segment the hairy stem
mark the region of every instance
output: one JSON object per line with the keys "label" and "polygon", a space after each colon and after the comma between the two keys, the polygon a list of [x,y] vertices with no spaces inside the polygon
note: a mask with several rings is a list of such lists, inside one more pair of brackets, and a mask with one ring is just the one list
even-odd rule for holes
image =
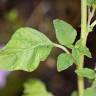
{"label": "hairy stem", "polygon": [[[86,46],[84,45],[86,45],[87,35],[88,35],[87,28],[87,0],[81,0],[81,37],[80,37],[82,40],[82,45]],[[84,78],[79,76],[78,77],[78,88],[79,96],[84,96]],[[81,61],[79,65],[78,63],[77,69],[82,69],[84,64],[84,55],[81,55],[80,60],[81,58]]]}

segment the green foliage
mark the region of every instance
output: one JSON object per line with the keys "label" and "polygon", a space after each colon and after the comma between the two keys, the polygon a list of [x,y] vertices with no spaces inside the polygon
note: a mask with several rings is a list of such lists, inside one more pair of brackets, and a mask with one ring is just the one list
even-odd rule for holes
{"label": "green foliage", "polygon": [[[13,35],[11,39],[6,45],[5,47],[0,50],[0,69],[5,70],[10,70],[10,71],[14,70],[18,70],[33,71],[39,66],[40,61],[44,61],[47,58],[51,51],[53,47],[57,47],[62,49],[62,50],[66,52],[67,53],[63,53],[58,56],[57,65],[57,69],[58,71],[62,71],[70,67],[73,63],[80,64],[81,64],[81,56],[85,55],[86,56],[90,58],[92,57],[90,52],[88,48],[82,44],[82,39],[78,40],[74,46],[73,44],[77,35],[77,33],[75,29],[69,24],[61,20],[56,19],[53,23],[54,23],[54,25],[56,33],[56,37],[61,45],[51,42],[45,35],[35,29],[26,27],[18,29]],[[46,91],[46,89],[44,85],[41,81],[35,80],[31,80],[25,84],[25,88],[24,95],[22,96],[53,96],[52,94]],[[82,68],[76,70],[77,75],[81,77],[85,77],[89,79],[95,79],[96,77],[95,73],[93,70],[86,68]],[[84,96],[95,96],[94,93],[94,87],[90,87],[92,88],[87,88],[84,93]],[[13,19],[17,16],[16,15],[14,10],[12,14],[11,12],[8,17],[12,17]],[[72,54],[67,50],[66,46],[67,47],[72,49]],[[77,92],[75,92],[71,94],[73,95],[71,96],[76,96],[78,95]],[[91,3],[89,0],[88,2],[91,4]],[[36,89],[38,88],[39,90]],[[90,30],[89,28],[88,30]],[[62,46],[63,44],[64,46]],[[66,47],[64,47],[65,45]]]}
{"label": "green foliage", "polygon": [[74,57],[77,64],[80,64],[80,59],[81,55],[85,55],[90,58],[92,57],[90,52],[89,49],[85,46],[83,46],[81,42],[83,40],[79,40],[79,42],[78,40],[72,50],[72,56]]}
{"label": "green foliage", "polygon": [[95,88],[87,88],[84,92],[84,96],[96,96],[96,90],[93,89]]}
{"label": "green foliage", "polygon": [[96,4],[96,0],[87,0],[87,5],[90,6],[95,5]]}
{"label": "green foliage", "polygon": [[78,92],[77,91],[73,91],[71,95],[72,96],[78,96]]}
{"label": "green foliage", "polygon": [[8,43],[0,52],[0,69],[5,70],[18,70],[33,71],[37,68],[40,62],[40,61],[44,61],[48,56],[49,55],[51,50],[53,46],[52,42],[44,35],[40,32],[34,29],[25,27],[26,28],[21,28],[16,31],[9,42]]}
{"label": "green foliage", "polygon": [[5,14],[5,18],[10,21],[13,22],[17,19],[18,15],[18,14],[17,10],[14,9],[9,12],[10,13]]}
{"label": "green foliage", "polygon": [[84,96],[95,96],[96,94],[96,76],[92,83],[92,85],[88,88],[86,88],[84,92]]}
{"label": "green foliage", "polygon": [[75,29],[69,24],[61,20],[57,19],[55,21],[54,19],[54,24],[57,40],[58,38],[59,43],[63,45],[68,46],[68,47],[72,45],[77,35],[77,33]]}
{"label": "green foliage", "polygon": [[72,56],[74,57],[76,64],[80,64],[81,61],[80,58],[81,55],[78,49],[74,47],[72,50]]}
{"label": "green foliage", "polygon": [[95,73],[92,69],[86,68],[82,68],[84,69],[78,69],[74,72],[78,73],[76,74],[82,77],[85,77],[89,79],[94,79],[95,77]]}
{"label": "green foliage", "polygon": [[89,25],[87,29],[87,32],[92,32],[93,29],[94,28]]}
{"label": "green foliage", "polygon": [[91,84],[92,88],[94,88],[96,91],[96,73],[95,75],[95,79],[93,81],[92,86]]}
{"label": "green foliage", "polygon": [[58,56],[57,65],[57,69],[58,71],[62,71],[68,68],[72,65],[74,61],[72,56],[70,55],[72,54],[63,53]]}
{"label": "green foliage", "polygon": [[[39,66],[40,61],[44,61],[48,56],[50,53],[50,52],[54,45],[54,43],[49,40],[45,35],[38,31],[32,28],[24,27],[26,28],[21,28],[16,31],[13,35],[11,39],[7,44],[1,51],[0,49],[0,69],[6,70],[10,70],[10,71],[14,70],[18,70],[33,71]],[[55,20],[54,23],[55,28],[56,32],[57,39],[59,40],[61,44],[72,47],[72,45],[75,39],[77,34],[75,29],[69,24],[63,21],[59,20]],[[65,54],[67,53],[63,54],[62,54],[58,57],[57,66],[58,71],[61,71],[66,69],[72,65],[74,60],[73,61],[73,56],[72,58],[71,54]],[[63,46],[61,47],[64,49],[66,49]]]}
{"label": "green foliage", "polygon": [[83,40],[80,40],[76,42],[75,47],[76,48],[78,49],[81,54],[85,55],[90,58],[92,57],[90,52],[88,48],[85,46],[83,46],[81,41]]}
{"label": "green foliage", "polygon": [[40,80],[32,79],[34,80],[29,80],[29,81],[25,83],[25,87],[24,94],[23,96],[53,96],[51,93],[47,92],[46,88],[43,82],[39,81]]}

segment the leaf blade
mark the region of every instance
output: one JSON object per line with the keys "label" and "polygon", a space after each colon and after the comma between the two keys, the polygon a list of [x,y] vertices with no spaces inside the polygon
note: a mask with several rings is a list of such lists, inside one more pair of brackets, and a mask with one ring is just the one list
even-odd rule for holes
{"label": "leaf blade", "polygon": [[[26,83],[24,84],[25,90],[24,91],[24,95],[22,96],[53,96],[53,94],[52,94],[46,90],[46,88],[43,82],[39,81],[40,80],[32,79],[31,81],[31,79]],[[40,90],[37,89],[38,87],[39,89]]]}
{"label": "leaf blade", "polygon": [[32,28],[24,27],[25,28],[21,28],[16,31],[13,35],[11,39],[7,44],[0,52],[0,69],[9,70],[11,71],[16,70],[17,70],[34,71],[39,65],[40,61],[42,61],[46,59],[50,53],[51,49],[53,48],[53,44],[52,43],[45,35],[38,31]]}
{"label": "leaf blade", "polygon": [[89,79],[94,79],[95,77],[95,73],[92,69],[86,68],[82,68],[84,69],[78,69],[74,72],[78,73],[76,74],[82,77],[85,77]]}
{"label": "leaf blade", "polygon": [[57,61],[57,69],[59,72],[64,70],[68,68],[72,65],[74,61],[71,55],[72,54],[63,53],[59,55]]}
{"label": "leaf blade", "polygon": [[77,35],[77,33],[75,29],[69,24],[61,20],[57,19],[53,21],[54,26],[56,34],[56,36],[60,44],[68,46],[72,45],[75,40],[75,39]]}
{"label": "leaf blade", "polygon": [[96,94],[95,90],[93,89],[95,88],[87,88],[84,92],[84,96],[95,96]]}

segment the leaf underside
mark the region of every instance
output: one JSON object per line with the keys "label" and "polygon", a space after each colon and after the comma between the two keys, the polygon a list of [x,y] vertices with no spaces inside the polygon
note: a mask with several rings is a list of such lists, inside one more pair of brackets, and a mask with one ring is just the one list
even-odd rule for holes
{"label": "leaf underside", "polygon": [[33,71],[37,68],[40,62],[41,61],[45,60],[48,56],[49,55],[51,50],[53,46],[52,43],[45,35],[38,31],[32,28],[24,27],[25,28],[21,28],[16,31],[13,35],[11,39],[4,48],[0,50],[0,69],[5,70],[10,70],[10,71],[14,70],[18,70]]}

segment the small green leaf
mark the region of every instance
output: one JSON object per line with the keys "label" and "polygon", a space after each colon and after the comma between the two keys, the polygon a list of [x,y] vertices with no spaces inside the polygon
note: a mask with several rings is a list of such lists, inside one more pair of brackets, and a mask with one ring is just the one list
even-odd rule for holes
{"label": "small green leaf", "polygon": [[82,45],[82,40],[78,40],[75,45],[72,49],[72,56],[74,57],[76,64],[80,64],[81,60],[80,59],[81,55],[84,55],[90,58],[92,57],[92,56],[88,48],[87,47]]}
{"label": "small green leaf", "polygon": [[24,88],[25,86],[24,95],[22,96],[53,96],[51,93],[47,92],[46,88],[43,82],[40,81],[36,79],[31,79],[33,80],[29,80],[29,81],[25,83]]}
{"label": "small green leaf", "polygon": [[15,22],[17,20],[18,16],[18,14],[17,10],[14,9],[9,12],[10,13],[5,14],[5,18],[10,21],[13,22]]}
{"label": "small green leaf", "polygon": [[75,40],[75,39],[77,35],[77,33],[75,29],[69,24],[61,20],[57,19],[55,21],[54,19],[54,23],[53,21],[54,25],[56,34],[56,36],[60,44],[67,46],[68,46],[72,45]]}
{"label": "small green leaf", "polygon": [[85,46],[83,46],[80,51],[86,56],[90,58],[92,58],[92,56],[90,50]]}
{"label": "small green leaf", "polygon": [[11,39],[8,43],[0,52],[0,69],[5,70],[17,70],[34,71],[39,65],[40,61],[42,61],[46,59],[50,53],[51,50],[53,46],[52,42],[43,34],[40,32],[32,28],[30,28],[24,27],[26,28],[21,28],[16,31],[13,35]]}
{"label": "small green leaf", "polygon": [[92,28],[90,24],[87,28],[87,32],[92,32],[93,28],[93,26]]}
{"label": "small green leaf", "polygon": [[74,61],[72,56],[70,55],[72,54],[63,53],[58,56],[57,65],[57,69],[58,71],[62,71],[66,69],[72,65]]}
{"label": "small green leaf", "polygon": [[73,91],[71,95],[72,96],[78,96],[78,92],[77,91]]}
{"label": "small green leaf", "polygon": [[95,92],[94,88],[87,88],[84,92],[84,96],[96,96],[96,90]]}
{"label": "small green leaf", "polygon": [[76,47],[80,53],[90,58],[92,58],[92,56],[88,48],[87,47],[82,45],[82,39],[80,40],[78,40],[75,45],[75,49]]}
{"label": "small green leaf", "polygon": [[92,69],[86,68],[82,68],[84,69],[78,69],[74,72],[78,73],[76,74],[82,77],[85,77],[89,79],[94,79],[95,77],[95,73]]}
{"label": "small green leaf", "polygon": [[81,58],[81,54],[78,49],[78,48],[73,47],[72,52],[72,56],[74,57],[75,61],[76,64],[80,64],[81,60],[80,56]]}

